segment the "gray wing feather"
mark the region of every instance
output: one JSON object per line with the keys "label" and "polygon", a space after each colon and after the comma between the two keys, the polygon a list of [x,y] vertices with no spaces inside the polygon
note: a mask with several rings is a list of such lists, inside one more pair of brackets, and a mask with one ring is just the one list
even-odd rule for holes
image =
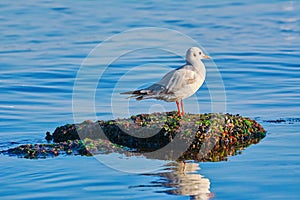
{"label": "gray wing feather", "polygon": [[173,70],[168,73],[159,81],[148,87],[144,89],[133,91],[122,93],[120,94],[131,94],[133,95],[128,98],[135,98],[138,100],[146,99],[151,98],[164,99],[164,97],[163,96],[167,94],[171,95],[184,86],[189,85],[188,80],[196,79],[195,78],[195,71],[191,70],[189,65],[185,65],[175,70]]}
{"label": "gray wing feather", "polygon": [[174,92],[183,87],[183,86],[188,84],[188,80],[196,79],[195,78],[195,72],[191,70],[189,70],[187,66],[183,66],[183,67],[176,70],[174,70],[165,75],[158,83],[159,84],[164,85],[168,91],[169,92]]}

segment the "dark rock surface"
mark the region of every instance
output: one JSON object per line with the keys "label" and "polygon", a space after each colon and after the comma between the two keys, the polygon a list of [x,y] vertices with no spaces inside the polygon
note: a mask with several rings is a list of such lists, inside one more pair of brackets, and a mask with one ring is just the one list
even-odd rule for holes
{"label": "dark rock surface", "polygon": [[94,122],[90,121],[85,121],[79,124],[68,124],[56,128],[52,135],[47,133],[46,138],[49,142],[52,138],[54,143],[48,144],[24,145],[4,151],[1,153],[27,158],[42,158],[51,157],[63,154],[70,155],[87,155],[116,152],[127,154],[142,155],[149,158],[159,159],[176,160],[217,161],[225,160],[230,156],[240,153],[243,149],[252,144],[258,143],[261,139],[265,137],[266,132],[262,126],[254,120],[237,115],[212,113],[208,114],[187,114],[183,117],[178,117],[177,112],[168,112],[164,113],[140,114],[127,119],[120,119]]}

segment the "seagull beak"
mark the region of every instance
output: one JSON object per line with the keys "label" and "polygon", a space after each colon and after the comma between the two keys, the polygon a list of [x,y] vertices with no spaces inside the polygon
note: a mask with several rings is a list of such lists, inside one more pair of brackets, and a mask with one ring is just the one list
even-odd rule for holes
{"label": "seagull beak", "polygon": [[206,55],[201,56],[206,59],[211,59],[211,57]]}

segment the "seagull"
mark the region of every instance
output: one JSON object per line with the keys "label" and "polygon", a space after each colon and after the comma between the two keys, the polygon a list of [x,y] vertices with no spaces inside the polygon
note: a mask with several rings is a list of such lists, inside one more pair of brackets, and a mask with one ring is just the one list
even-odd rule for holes
{"label": "seagull", "polygon": [[206,75],[206,71],[205,66],[201,60],[204,59],[210,59],[210,57],[204,54],[200,48],[196,47],[192,47],[187,50],[186,55],[186,64],[176,69],[169,72],[159,81],[148,87],[143,89],[125,92],[119,94],[123,94],[132,95],[128,98],[134,98],[137,100],[152,99],[163,100],[167,102],[176,102],[179,117],[184,115],[184,110],[183,99],[187,98],[193,95],[202,85],[205,79]]}

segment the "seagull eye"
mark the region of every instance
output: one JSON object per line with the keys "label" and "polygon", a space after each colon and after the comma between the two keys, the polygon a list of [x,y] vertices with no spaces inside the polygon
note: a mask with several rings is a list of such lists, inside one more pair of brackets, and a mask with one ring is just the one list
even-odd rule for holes
{"label": "seagull eye", "polygon": [[199,52],[199,56],[200,55],[203,53]]}

